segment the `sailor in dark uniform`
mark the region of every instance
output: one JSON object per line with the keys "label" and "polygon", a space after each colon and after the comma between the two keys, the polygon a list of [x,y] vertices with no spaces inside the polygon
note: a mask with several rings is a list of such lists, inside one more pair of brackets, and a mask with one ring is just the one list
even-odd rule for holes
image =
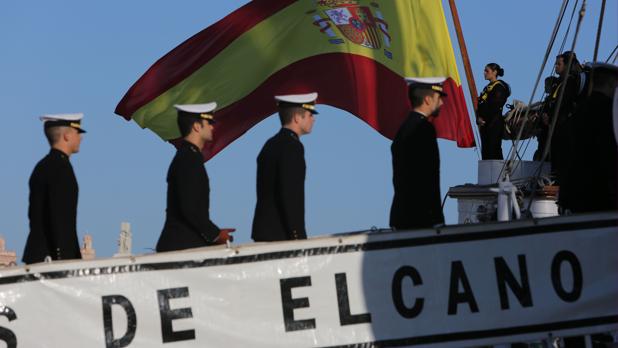
{"label": "sailor in dark uniform", "polygon": [[445,222],[441,206],[439,162],[439,152],[435,129],[431,122],[433,118],[438,116],[442,101],[442,97],[447,95],[443,92],[442,83],[445,78],[417,78],[406,79],[409,85],[409,98],[413,109],[399,130],[391,146],[393,169],[394,196],[390,214],[390,226],[396,229],[409,229],[430,227]]}
{"label": "sailor in dark uniform", "polygon": [[304,148],[298,137],[311,132],[315,120],[313,115],[317,113],[315,106],[317,92],[311,94],[276,96],[282,128],[276,135],[268,140],[257,157],[257,200],[252,229],[252,237],[254,241],[275,241],[301,239],[306,239],[304,211],[304,191],[305,171]]}
{"label": "sailor in dark uniform", "polygon": [[81,128],[81,120],[84,114],[62,114],[58,115],[45,115],[40,118],[44,123],[44,131],[51,148],[50,152],[36,165],[29,181],[30,190],[28,215],[30,222],[30,231],[26,244],[22,260],[27,264],[35,263],[44,261],[47,256],[54,260],[81,259],[76,228],[76,222],[78,195],[78,186],[69,157],[73,154],[79,152],[81,140],[81,134],[86,132]]}
{"label": "sailor in dark uniform", "polygon": [[[549,94],[544,102],[542,120],[544,128],[539,136],[539,147],[534,156],[534,160],[540,160],[546,145],[552,118],[557,108],[559,108],[550,145],[550,153],[551,171],[557,185],[561,185],[561,181],[568,175],[568,165],[570,153],[569,146],[570,141],[569,136],[571,124],[570,119],[572,114],[575,109],[580,87],[580,76],[582,68],[574,52],[567,51],[556,57],[555,70],[559,77],[552,86]],[[559,94],[564,85],[564,93],[562,101],[558,104]],[[569,71],[567,71],[568,62],[572,55],[573,60]]]}
{"label": "sailor in dark uniform", "polygon": [[477,123],[479,127],[481,139],[481,151],[483,160],[503,160],[502,147],[502,136],[504,128],[504,120],[502,114],[503,108],[510,94],[510,88],[507,83],[497,78],[504,75],[504,71],[497,63],[488,63],[484,70],[484,78],[490,82],[483,90],[479,97],[477,114],[478,118]]}
{"label": "sailor in dark uniform", "polygon": [[214,117],[213,112],[216,107],[216,102],[206,104],[184,105],[174,105],[178,112],[178,125],[183,139],[177,150],[176,154],[170,165],[167,176],[167,199],[166,220],[156,247],[157,252],[180,250],[225,243],[233,238],[228,234],[235,229],[219,229],[209,218],[209,196],[210,192],[209,179],[203,163],[202,150],[206,142],[212,141]]}

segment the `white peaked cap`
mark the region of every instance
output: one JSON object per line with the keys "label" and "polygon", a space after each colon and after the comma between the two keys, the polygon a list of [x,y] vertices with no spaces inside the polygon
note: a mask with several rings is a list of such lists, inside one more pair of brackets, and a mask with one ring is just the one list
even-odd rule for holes
{"label": "white peaked cap", "polygon": [[408,85],[415,84],[439,84],[443,83],[446,79],[445,77],[423,77],[425,78],[419,77],[405,77],[405,80]]}
{"label": "white peaked cap", "polygon": [[68,113],[66,114],[47,114],[40,116],[40,120],[44,122],[51,121],[81,121],[84,115],[83,113]]}
{"label": "white peaked cap", "polygon": [[285,95],[275,96],[275,100],[280,102],[284,102],[298,104],[311,103],[315,102],[318,96],[318,93],[314,92],[314,93],[303,94]]}
{"label": "white peaked cap", "polygon": [[209,102],[211,103],[200,104],[196,104],[174,105],[174,109],[175,108],[180,111],[191,113],[201,114],[202,113],[209,113],[215,110],[217,106],[217,102]]}
{"label": "white peaked cap", "polygon": [[444,91],[443,87],[443,83],[447,78],[441,77],[412,78],[408,77],[405,80],[410,88],[430,89],[440,94],[441,96],[446,97],[447,95]]}

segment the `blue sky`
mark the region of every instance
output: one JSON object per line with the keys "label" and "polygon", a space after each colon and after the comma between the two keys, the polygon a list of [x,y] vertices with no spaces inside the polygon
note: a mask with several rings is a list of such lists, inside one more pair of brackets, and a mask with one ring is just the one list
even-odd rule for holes
{"label": "blue sky", "polygon": [[[113,114],[114,108],[129,87],[160,57],[189,37],[222,18],[248,1],[121,1],[89,2],[73,0],[39,1],[5,1],[0,6],[0,113],[3,121],[0,152],[4,161],[0,171],[0,232],[5,238],[9,249],[17,251],[19,260],[28,232],[28,179],[34,166],[48,151],[38,116],[45,113],[85,112],[84,127],[89,131],[83,140],[81,152],[71,158],[79,183],[78,231],[80,238],[87,233],[93,235],[97,256],[110,256],[116,251],[120,222],[127,221],[133,225],[133,253],[144,253],[155,246],[164,221],[166,184],[165,175],[175,149],[152,133]],[[310,236],[387,226],[392,195],[390,141],[348,113],[328,106],[321,106],[313,133],[302,138],[306,151],[307,172],[306,191],[306,221]],[[561,1],[555,0],[537,1],[468,0],[457,2],[478,89],[483,88],[482,71],[485,63],[498,62],[505,70],[504,79],[512,86],[512,98],[528,101]],[[279,129],[277,117],[269,117],[206,164],[211,181],[211,217],[219,226],[237,228],[236,242],[250,242],[250,230],[255,202],[255,159],[263,143]],[[458,149],[453,142],[440,141],[443,195],[450,186],[476,181],[478,153],[475,149]],[[588,6],[576,51],[582,61],[591,61],[601,0],[591,0]],[[618,2],[608,0],[599,57],[604,60],[618,42]],[[448,198],[445,210],[447,223],[457,222],[456,202]],[[529,158],[536,147],[534,140],[525,156]],[[444,2],[447,18],[451,26],[448,4]],[[506,154],[509,145],[505,142],[503,148]],[[459,50],[452,32],[457,55]],[[564,36],[562,29],[558,45]]]}

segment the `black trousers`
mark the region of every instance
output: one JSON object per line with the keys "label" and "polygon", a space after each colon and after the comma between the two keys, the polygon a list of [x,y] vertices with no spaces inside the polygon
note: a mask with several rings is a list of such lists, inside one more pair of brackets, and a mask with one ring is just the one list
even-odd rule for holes
{"label": "black trousers", "polygon": [[481,145],[482,160],[503,160],[502,147],[502,137],[504,126],[504,122],[500,117],[493,120],[480,127]]}
{"label": "black trousers", "polygon": [[557,184],[559,185],[566,177],[568,170],[568,166],[570,151],[569,135],[567,131],[566,125],[562,125],[559,127],[557,126],[552,137],[550,146],[551,156],[550,160],[551,164],[551,172],[554,177]]}
{"label": "black trousers", "polygon": [[[540,161],[542,157],[547,141],[548,133],[548,126],[541,124],[540,127],[540,131],[538,135],[536,136],[538,144],[537,149],[534,154],[533,156],[533,160],[536,161]],[[546,161],[549,161],[551,157],[551,153],[549,153],[547,159],[546,157]]]}

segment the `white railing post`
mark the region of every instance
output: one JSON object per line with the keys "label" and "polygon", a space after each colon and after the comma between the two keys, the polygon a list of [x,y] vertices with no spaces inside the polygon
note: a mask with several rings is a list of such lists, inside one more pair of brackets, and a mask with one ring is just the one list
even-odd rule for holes
{"label": "white railing post", "polygon": [[512,220],[513,204],[512,194],[515,188],[513,184],[507,180],[499,182],[498,195],[498,202],[497,221],[508,221]]}
{"label": "white railing post", "polygon": [[591,348],[593,347],[592,342],[592,340],[591,335],[586,335],[585,338],[585,347],[587,348]]}

